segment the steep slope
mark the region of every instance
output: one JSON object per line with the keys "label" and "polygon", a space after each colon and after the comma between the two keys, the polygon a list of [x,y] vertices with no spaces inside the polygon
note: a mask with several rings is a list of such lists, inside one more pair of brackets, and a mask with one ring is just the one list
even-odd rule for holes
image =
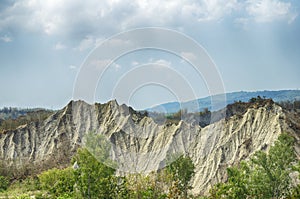
{"label": "steep slope", "polygon": [[177,124],[171,123],[157,124],[151,118],[124,105],[119,106],[116,101],[111,101],[106,104],[89,105],[82,101],[72,101],[63,109],[55,113],[42,122],[31,123],[0,135],[0,156],[2,160],[2,165],[3,172],[9,172],[14,166],[26,174],[57,166],[66,166],[78,147],[83,145],[84,136],[91,131],[105,136],[111,145],[109,157],[117,163],[119,174],[125,174],[129,172],[148,172],[162,168],[165,164],[166,155],[185,153],[190,155],[196,167],[196,174],[193,180],[193,193],[206,193],[212,184],[226,179],[225,171],[228,166],[235,164],[248,157],[257,150],[266,150],[277,138],[280,133],[292,130],[286,122],[286,115],[283,109],[270,101],[262,106],[251,105],[242,115],[234,115],[222,119],[203,128],[198,125],[181,121]]}
{"label": "steep slope", "polygon": [[246,159],[257,150],[267,150],[270,145],[276,140],[278,136],[284,130],[281,128],[283,121],[283,113],[281,108],[273,104],[272,106],[261,107],[257,109],[255,108],[250,108],[241,118],[236,116],[231,117],[228,121],[223,120],[221,121],[206,127],[201,131],[201,135],[198,139],[198,141],[191,152],[192,158],[196,165],[196,173],[194,181],[194,193],[206,192],[211,185],[221,181],[226,180],[226,168],[239,162],[244,159]]}

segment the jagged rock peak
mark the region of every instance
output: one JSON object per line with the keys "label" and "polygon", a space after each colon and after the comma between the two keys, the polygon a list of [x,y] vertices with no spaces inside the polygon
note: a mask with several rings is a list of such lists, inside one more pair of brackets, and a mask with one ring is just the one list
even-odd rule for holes
{"label": "jagged rock peak", "polygon": [[106,103],[108,104],[116,106],[120,106],[119,105],[116,99],[113,99],[108,102]]}
{"label": "jagged rock peak", "polygon": [[[109,101],[105,103],[102,103],[104,104],[98,103],[96,102],[92,104],[88,103],[83,100],[71,100],[67,105],[65,108],[82,107],[87,107],[98,106],[96,105],[101,106],[109,106],[111,108],[116,108],[120,106],[118,103],[116,99],[114,99]],[[127,108],[127,105],[123,104],[121,106],[126,106]]]}

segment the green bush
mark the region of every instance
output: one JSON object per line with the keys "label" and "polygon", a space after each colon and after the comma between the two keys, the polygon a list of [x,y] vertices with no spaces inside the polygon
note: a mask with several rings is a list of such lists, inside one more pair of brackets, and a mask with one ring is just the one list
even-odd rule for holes
{"label": "green bush", "polygon": [[66,194],[64,194],[60,196],[56,198],[58,199],[71,199],[74,197],[70,194],[64,193]]}
{"label": "green bush", "polygon": [[39,190],[40,188],[40,183],[38,178],[36,177],[29,177],[27,178],[23,181],[22,182],[26,191],[32,191]]}
{"label": "green bush", "polygon": [[7,179],[5,177],[1,176],[0,177],[0,192],[1,192],[5,191],[8,187],[9,183]]}
{"label": "green bush", "polygon": [[113,188],[115,187],[113,181],[113,177],[115,170],[98,161],[88,150],[84,148],[85,149],[79,149],[73,160],[74,162],[76,161],[79,166],[79,168],[75,170],[76,187],[80,193],[81,197],[86,198],[112,198]]}
{"label": "green bush", "polygon": [[27,194],[24,194],[17,196],[16,199],[31,199],[31,197]]}
{"label": "green bush", "polygon": [[[233,167],[227,169],[228,179],[226,183],[220,183],[216,185],[211,189],[210,194],[211,194],[210,198],[267,198],[287,198],[290,196],[294,186],[290,175],[293,171],[292,169],[296,159],[293,146],[294,144],[294,138],[286,134],[281,134],[273,147],[271,146],[268,154],[262,151],[256,152],[248,162],[242,162],[239,166]],[[297,191],[295,191],[293,195],[297,195]]]}
{"label": "green bush", "polygon": [[168,159],[167,161],[171,162],[166,168],[169,173],[173,176],[173,186],[170,188],[169,193],[169,197],[172,197],[171,198],[180,196],[184,198],[188,198],[188,190],[192,189],[192,188],[189,184],[189,183],[191,179],[194,175],[195,173],[194,168],[195,170],[195,166],[189,156],[180,155],[178,158],[174,157],[168,157],[169,161]]}
{"label": "green bush", "polygon": [[72,195],[73,191],[73,188],[75,183],[74,172],[72,168],[61,169],[57,169],[56,168],[49,170],[42,173],[38,176],[39,180],[40,180],[41,188],[56,196],[66,195],[67,194]]}

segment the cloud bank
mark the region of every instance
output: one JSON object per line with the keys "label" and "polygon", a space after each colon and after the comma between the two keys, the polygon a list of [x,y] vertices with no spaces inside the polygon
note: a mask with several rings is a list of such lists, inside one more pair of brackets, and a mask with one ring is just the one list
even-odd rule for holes
{"label": "cloud bank", "polygon": [[[62,1],[58,0],[46,0],[42,1],[34,0],[21,0],[16,2],[6,1],[0,7],[0,34],[13,34],[17,32],[37,32],[52,36],[53,35],[71,39],[77,41],[77,49],[82,51],[92,46],[102,37],[107,37],[115,33],[132,28],[150,26],[156,26],[172,28],[180,30],[196,26],[198,24],[210,22],[219,22],[229,17],[234,16],[235,20],[244,22],[269,23],[280,20],[288,23],[292,23],[298,15],[291,2],[276,0],[250,0],[246,1],[230,0],[168,0],[164,1],[156,0],[149,1],[143,0],[105,0],[99,1],[93,0],[89,1],[71,0]],[[6,42],[11,41],[8,37],[1,37],[1,40]],[[55,49],[62,49],[62,45],[58,45]]]}

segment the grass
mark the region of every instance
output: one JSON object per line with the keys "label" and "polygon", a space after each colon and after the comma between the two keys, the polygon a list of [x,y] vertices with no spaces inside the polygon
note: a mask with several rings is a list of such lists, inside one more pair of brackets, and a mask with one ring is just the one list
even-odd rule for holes
{"label": "grass", "polygon": [[27,179],[20,181],[16,181],[10,184],[10,185],[6,191],[0,192],[0,199],[7,199],[5,198],[14,199],[23,199],[36,198],[34,199],[42,198],[46,198],[47,193],[45,191],[41,191],[38,184],[36,179],[32,178],[27,178]]}

